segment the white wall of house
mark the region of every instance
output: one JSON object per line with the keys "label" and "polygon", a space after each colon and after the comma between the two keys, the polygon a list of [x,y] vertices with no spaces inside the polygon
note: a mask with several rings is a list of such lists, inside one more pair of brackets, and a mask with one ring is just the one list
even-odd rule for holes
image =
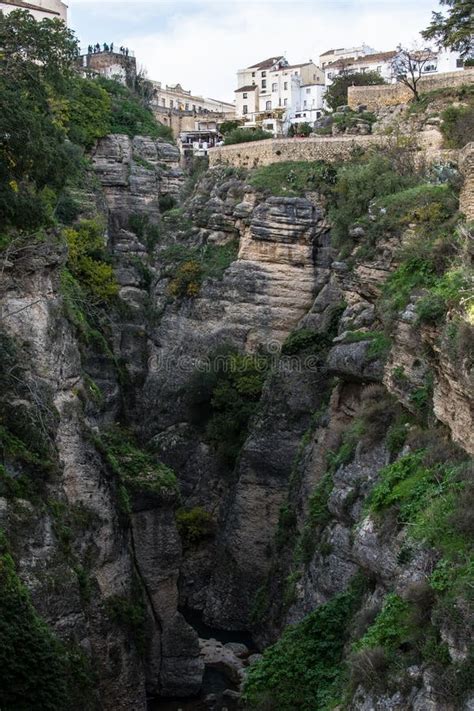
{"label": "white wall of house", "polygon": [[4,14],[8,14],[14,10],[27,10],[31,14],[39,21],[46,19],[60,19],[67,25],[67,13],[68,9],[67,5],[60,0],[29,0],[24,2],[19,0],[18,2],[0,2],[0,9]]}

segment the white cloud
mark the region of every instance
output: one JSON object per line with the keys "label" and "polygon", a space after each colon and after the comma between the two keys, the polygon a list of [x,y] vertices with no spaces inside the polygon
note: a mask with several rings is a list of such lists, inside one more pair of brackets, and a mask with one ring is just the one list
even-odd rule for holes
{"label": "white cloud", "polygon": [[[123,37],[119,39],[135,50],[139,64],[146,67],[149,77],[170,84],[178,82],[195,93],[233,101],[236,69],[249,65],[267,57],[284,53],[292,63],[318,58],[320,53],[334,46],[352,46],[364,42],[380,50],[390,49],[400,42],[408,44],[417,39],[417,33],[427,25],[434,4],[433,0],[419,0],[415,3],[410,0],[316,0],[311,1],[264,0],[221,2],[162,2],[158,0],[137,3],[135,11],[133,5],[107,0],[114,5],[114,25],[123,20]],[[73,9],[79,4],[81,16],[98,4],[95,0],[72,0]],[[137,13],[143,16],[143,23],[137,23]],[[127,16],[134,20],[127,27]],[[105,9],[101,0],[103,17]]]}

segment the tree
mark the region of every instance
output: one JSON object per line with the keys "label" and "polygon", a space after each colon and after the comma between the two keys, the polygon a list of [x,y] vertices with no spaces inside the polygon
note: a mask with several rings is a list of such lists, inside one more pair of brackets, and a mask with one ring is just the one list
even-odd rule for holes
{"label": "tree", "polygon": [[391,62],[392,71],[398,82],[402,83],[412,91],[415,100],[419,101],[419,95],[418,84],[423,75],[423,70],[428,63],[436,59],[436,55],[428,48],[421,49],[417,48],[409,49],[403,48],[400,44],[397,48],[397,53]]}
{"label": "tree", "polygon": [[325,101],[331,109],[336,110],[339,106],[347,104],[348,98],[348,88],[351,86],[357,86],[378,85],[386,83],[382,77],[376,72],[359,73],[344,71],[336,77],[331,85],[328,89],[325,96]]}
{"label": "tree", "polygon": [[429,40],[435,40],[438,46],[451,49],[460,53],[461,57],[468,60],[474,56],[474,32],[473,9],[472,0],[440,0],[441,4],[449,8],[446,16],[440,12],[433,12],[431,22],[427,29],[421,33],[424,39]]}
{"label": "tree", "polygon": [[232,121],[228,120],[229,121],[225,121],[219,126],[219,130],[222,135],[225,135],[239,128],[241,124],[241,122],[237,120]]}
{"label": "tree", "polygon": [[28,12],[15,11],[6,17],[0,13],[0,140],[0,223],[4,228],[10,225],[28,230],[47,223],[53,209],[54,190],[60,190],[71,173],[72,151],[66,140],[69,107],[65,95],[72,77],[77,53],[77,43],[72,32],[57,20],[35,21]]}
{"label": "tree", "polygon": [[312,133],[312,129],[309,123],[307,122],[302,122],[304,123],[300,123],[297,127],[297,131],[298,135],[305,137],[307,137]]}

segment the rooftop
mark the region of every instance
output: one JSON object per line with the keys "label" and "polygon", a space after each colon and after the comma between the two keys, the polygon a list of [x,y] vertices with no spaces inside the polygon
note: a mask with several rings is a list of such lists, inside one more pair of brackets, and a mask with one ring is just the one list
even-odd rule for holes
{"label": "rooftop", "polygon": [[330,69],[330,68],[358,64],[363,64],[390,60],[397,55],[397,50],[374,53],[372,54],[368,54],[361,57],[349,57],[337,60],[326,65],[324,69]]}
{"label": "rooftop", "polygon": [[21,0],[1,0],[6,4],[25,9],[38,11],[49,14],[60,16],[59,12],[49,8],[32,3]]}
{"label": "rooftop", "polygon": [[237,89],[234,93],[240,92],[244,92],[253,91],[257,89],[256,85],[247,85],[249,86],[244,86]]}
{"label": "rooftop", "polygon": [[275,57],[269,58],[258,63],[250,66],[249,69],[267,69],[271,68],[274,64],[281,60],[285,60],[284,56],[279,56]]}

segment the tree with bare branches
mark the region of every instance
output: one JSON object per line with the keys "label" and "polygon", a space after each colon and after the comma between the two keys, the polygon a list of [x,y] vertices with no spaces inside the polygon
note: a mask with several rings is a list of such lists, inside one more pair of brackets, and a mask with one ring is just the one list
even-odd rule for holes
{"label": "tree with bare branches", "polygon": [[418,84],[423,75],[426,66],[436,59],[436,54],[429,48],[416,48],[408,49],[399,45],[397,48],[397,53],[391,62],[391,66],[392,72],[397,81],[405,85],[413,92],[415,102],[419,100],[419,93]]}

